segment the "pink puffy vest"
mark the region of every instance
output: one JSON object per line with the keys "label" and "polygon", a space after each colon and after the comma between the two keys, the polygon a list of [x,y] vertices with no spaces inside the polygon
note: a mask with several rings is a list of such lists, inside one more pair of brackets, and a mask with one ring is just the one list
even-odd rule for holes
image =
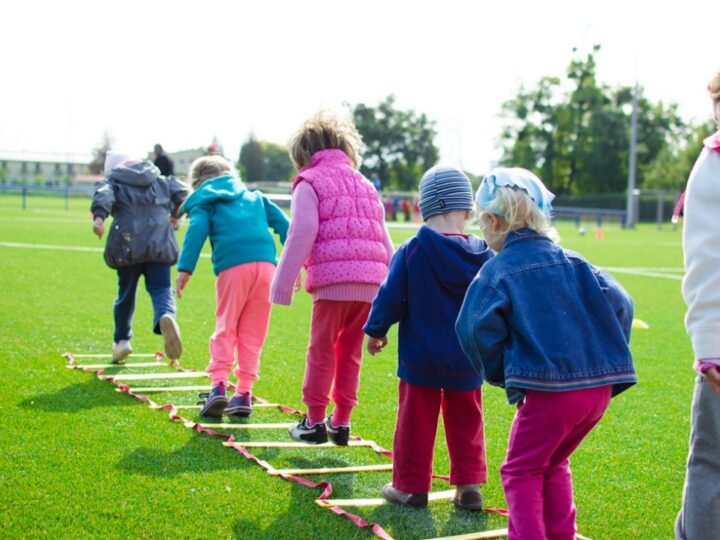
{"label": "pink puffy vest", "polygon": [[306,288],[309,292],[325,286],[347,283],[380,284],[387,275],[389,261],[383,241],[385,236],[382,206],[376,189],[361,173],[352,168],[350,160],[343,151],[336,149],[326,149],[313,154],[311,165],[299,173],[293,182],[293,190],[301,181],[310,184],[318,197],[319,227],[316,239],[305,266],[307,273]]}

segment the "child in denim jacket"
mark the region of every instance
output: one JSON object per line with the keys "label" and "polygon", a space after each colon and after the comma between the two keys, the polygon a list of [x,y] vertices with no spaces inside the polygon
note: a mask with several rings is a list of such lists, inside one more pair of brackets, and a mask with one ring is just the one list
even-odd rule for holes
{"label": "child in denim jacket", "polygon": [[576,530],[569,457],[603,416],[611,398],[637,382],[628,344],[633,313],[632,299],[610,275],[592,266],[581,255],[561,249],[555,242],[558,233],[549,224],[552,195],[534,174],[521,168],[497,168],[484,178],[475,199],[485,241],[499,254],[483,266],[469,288],[455,326],[461,344],[470,361],[489,383],[504,387],[510,404],[519,403],[510,434],[507,455],[500,471],[510,514],[509,539],[574,539]]}

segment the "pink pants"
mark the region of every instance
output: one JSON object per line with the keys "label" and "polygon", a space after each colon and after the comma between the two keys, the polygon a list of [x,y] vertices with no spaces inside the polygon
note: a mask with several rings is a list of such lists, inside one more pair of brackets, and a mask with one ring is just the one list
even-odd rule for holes
{"label": "pink pants", "polygon": [[604,386],[595,388],[557,392],[527,391],[524,401],[520,404],[510,432],[507,457],[501,468],[502,482],[510,514],[508,540],[574,540],[576,531],[572,481],[568,458],[599,421],[608,407],[611,396],[611,386]]}
{"label": "pink pants", "polygon": [[227,385],[229,373],[232,369],[237,351],[237,368],[234,373],[237,378],[236,392],[250,392],[254,381],[258,379],[259,357],[266,337],[271,308],[270,297],[270,286],[276,266],[269,262],[252,262],[234,266],[219,273],[216,283],[216,324],[215,331],[210,339],[210,348],[211,360],[207,369],[213,385],[221,383]]}
{"label": "pink pants", "polygon": [[335,408],[332,414],[334,425],[349,425],[352,408],[358,404],[357,395],[364,337],[363,326],[367,320],[371,304],[366,302],[350,301],[317,300],[313,304],[310,338],[307,354],[307,362],[302,389],[304,402],[308,407],[308,423],[312,425],[323,421],[325,416],[331,390]]}
{"label": "pink pants", "polygon": [[399,384],[399,400],[398,415],[393,444],[393,486],[402,491],[412,493],[428,493],[431,486],[434,448],[439,412],[442,411],[450,460],[450,482],[455,485],[485,483],[487,478],[481,390],[458,391],[415,385],[401,380]]}

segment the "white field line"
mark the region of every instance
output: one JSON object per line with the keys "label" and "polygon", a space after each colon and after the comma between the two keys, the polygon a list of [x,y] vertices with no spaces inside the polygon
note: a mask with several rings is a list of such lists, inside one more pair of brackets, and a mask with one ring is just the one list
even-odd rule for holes
{"label": "white field line", "polygon": [[647,268],[617,267],[605,267],[604,269],[611,273],[615,273],[626,274],[657,278],[674,280],[679,281],[683,281],[683,276],[665,272],[653,271]]}
{"label": "white field line", "polygon": [[[12,242],[0,242],[0,247],[13,248],[50,250],[67,251],[85,252],[102,253],[105,249],[102,247],[77,246],[67,245],[41,244]],[[202,253],[200,256],[204,258],[210,258],[211,255],[207,253]]]}

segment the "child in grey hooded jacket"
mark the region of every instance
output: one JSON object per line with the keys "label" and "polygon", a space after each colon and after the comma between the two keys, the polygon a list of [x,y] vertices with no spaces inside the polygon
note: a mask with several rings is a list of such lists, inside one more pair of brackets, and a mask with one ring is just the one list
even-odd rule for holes
{"label": "child in grey hooded jacket", "polygon": [[178,247],[171,221],[180,216],[179,209],[189,193],[189,187],[173,176],[163,177],[152,163],[145,161],[134,161],[124,154],[108,152],[104,166],[106,178],[96,184],[91,209],[94,218],[93,231],[101,239],[104,233],[104,221],[110,214],[114,218],[108,235],[104,254],[105,262],[118,273],[118,295],[114,304],[115,330],[112,357],[114,363],[122,362],[132,351],[130,340],[132,336],[131,322],[134,313],[136,290],[140,276],[144,276],[146,288],[152,299],[154,313],[153,332],[163,335],[166,354],[173,359],[178,359],[182,351],[179,329],[175,320],[175,303],[171,288],[170,267],[178,261]]}

